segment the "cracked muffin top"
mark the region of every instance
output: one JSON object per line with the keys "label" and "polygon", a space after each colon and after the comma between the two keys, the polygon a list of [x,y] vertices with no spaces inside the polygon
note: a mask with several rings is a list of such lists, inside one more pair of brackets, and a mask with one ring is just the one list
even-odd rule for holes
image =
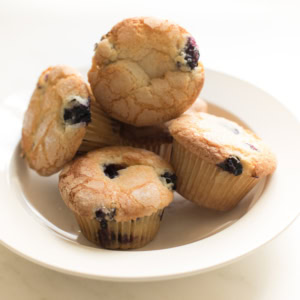
{"label": "cracked muffin top", "polygon": [[57,66],[49,68],[42,73],[38,81],[32,96],[27,110],[24,117],[21,144],[23,153],[31,168],[35,170],[41,175],[48,176],[57,172],[62,168],[64,164],[73,158],[82,141],[86,131],[86,126],[91,120],[90,107],[90,103],[92,95],[88,85],[84,81],[80,74],[73,68],[66,66]]}
{"label": "cracked muffin top", "polygon": [[119,222],[134,220],[140,217],[149,216],[153,213],[169,205],[173,198],[173,191],[176,187],[176,177],[172,168],[169,164],[157,155],[149,151],[130,147],[106,147],[89,153],[72,161],[66,165],[60,174],[59,179],[59,189],[62,197],[68,207],[73,211],[79,215],[93,219],[100,215],[105,215],[107,220],[115,220]]}
{"label": "cracked muffin top", "polygon": [[194,38],[184,29],[178,25],[165,20],[161,20],[150,18],[135,18],[127,19],[115,25],[109,33],[103,36],[101,40],[96,46],[91,68],[88,75],[89,81],[96,99],[109,115],[123,122],[137,126],[149,126],[165,122],[179,116],[191,106],[198,96],[202,88],[204,80],[204,70],[202,64],[198,62],[200,54]]}
{"label": "cracked muffin top", "polygon": [[243,174],[253,177],[259,178],[270,174],[274,172],[276,168],[276,158],[269,148],[262,140],[249,130],[245,129],[236,123],[227,119],[206,113],[201,112],[188,115],[183,115],[172,122],[169,128],[171,134],[175,140],[197,156],[206,161],[214,164],[226,171],[236,176]]}

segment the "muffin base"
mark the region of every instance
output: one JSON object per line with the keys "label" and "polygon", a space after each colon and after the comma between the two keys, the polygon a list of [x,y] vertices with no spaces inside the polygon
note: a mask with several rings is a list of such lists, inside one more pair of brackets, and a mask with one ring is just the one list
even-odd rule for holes
{"label": "muffin base", "polygon": [[124,222],[108,221],[100,221],[81,216],[75,213],[74,214],[84,236],[90,241],[106,249],[133,249],[142,247],[148,243],[154,238],[158,231],[163,214],[163,210],[160,210],[150,216],[146,216],[138,219]]}
{"label": "muffin base", "polygon": [[87,126],[85,135],[78,151],[81,152],[86,152],[107,146],[120,145],[120,127],[119,122],[108,117],[102,110],[97,102],[93,101],[90,108],[91,114],[91,119],[92,119],[91,123]]}
{"label": "muffin base", "polygon": [[177,192],[187,199],[199,205],[204,207],[221,211],[226,211],[231,209],[236,206],[243,197],[258,183],[259,179],[241,174],[238,177],[223,170],[217,166],[203,160],[187,150],[174,139],[171,159],[171,163],[175,170],[177,177]]}

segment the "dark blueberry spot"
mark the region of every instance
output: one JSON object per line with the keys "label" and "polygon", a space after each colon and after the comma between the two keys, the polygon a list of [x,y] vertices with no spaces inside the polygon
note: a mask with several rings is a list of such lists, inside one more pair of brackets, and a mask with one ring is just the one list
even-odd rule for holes
{"label": "dark blueberry spot", "polygon": [[116,240],[116,234],[113,232],[111,232],[111,240],[114,241]]}
{"label": "dark blueberry spot", "polygon": [[172,190],[176,190],[176,186],[177,176],[174,174],[168,173],[170,172],[165,172],[164,174],[160,175],[161,177],[165,179],[166,183],[169,184],[171,183],[172,184],[171,186]]}
{"label": "dark blueberry spot", "polygon": [[121,243],[131,243],[133,240],[133,236],[131,235],[129,236],[126,234],[123,235],[119,233],[118,236],[118,241]]}
{"label": "dark blueberry spot", "polygon": [[105,209],[105,211],[104,211],[101,209],[100,209],[95,212],[96,218],[101,224],[102,219],[103,220],[108,221],[112,221],[114,218],[116,214],[116,208],[111,208],[113,209]]}
{"label": "dark blueberry spot", "polygon": [[101,229],[105,229],[103,230],[107,229],[108,225],[107,226],[107,221],[104,219],[103,218],[100,222]]}
{"label": "dark blueberry spot", "polygon": [[102,229],[98,230],[98,236],[100,243],[103,247],[107,247],[109,245],[110,239],[109,233],[107,229]]}
{"label": "dark blueberry spot", "polygon": [[79,123],[85,123],[87,124],[91,122],[90,104],[89,106],[89,104],[86,106],[79,103],[74,99],[69,102],[71,103],[75,103],[73,107],[67,108],[64,109],[64,120],[66,124],[73,125]]}
{"label": "dark blueberry spot", "polygon": [[258,149],[253,145],[249,143],[245,143],[253,150],[258,151]]}
{"label": "dark blueberry spot", "polygon": [[132,243],[134,239],[134,236],[132,235],[129,236],[126,234],[117,233],[119,234],[117,236],[115,232],[110,232],[106,229],[101,229],[99,230],[98,231],[98,237],[101,244],[104,248],[110,247],[112,242],[115,242],[116,240],[121,244],[125,244]]}
{"label": "dark blueberry spot", "polygon": [[107,164],[109,165],[104,165],[104,174],[111,179],[115,178],[115,177],[119,176],[119,175],[118,171],[126,168],[126,166],[118,164]]}
{"label": "dark blueberry spot", "polygon": [[71,109],[65,109],[64,112],[64,120],[67,121],[71,119],[72,119],[72,113]]}
{"label": "dark blueberry spot", "polygon": [[127,234],[123,234],[123,235],[120,233],[119,232],[117,237],[114,232],[111,232],[111,241],[116,241],[116,239],[117,239],[119,243],[123,243],[124,244],[133,242],[134,238],[133,235],[128,236]]}
{"label": "dark blueberry spot", "polygon": [[226,159],[226,160],[218,164],[217,165],[217,166],[230,173],[231,173],[236,176],[240,175],[243,171],[243,167],[238,157],[233,156]]}
{"label": "dark blueberry spot", "polygon": [[116,214],[116,209],[114,208],[112,209],[105,209],[105,211],[101,209],[100,209],[95,212],[96,218],[96,220],[98,220],[100,224],[100,228],[98,231],[98,237],[100,242],[103,247],[108,247],[110,243],[111,239],[111,236],[108,227],[108,221],[113,221]]}
{"label": "dark blueberry spot", "polygon": [[196,43],[194,39],[195,38],[189,37],[186,44],[184,49],[185,55],[185,57],[184,57],[187,62],[187,64],[192,70],[196,67],[198,66],[198,61],[200,57],[200,54]]}
{"label": "dark blueberry spot", "polygon": [[65,108],[64,113],[64,119],[67,124],[72,125],[79,123],[85,123],[87,124],[91,122],[91,115],[89,107],[81,104],[77,106],[75,106],[72,108]]}
{"label": "dark blueberry spot", "polygon": [[37,88],[40,89],[42,89],[42,85],[38,84],[37,83]]}

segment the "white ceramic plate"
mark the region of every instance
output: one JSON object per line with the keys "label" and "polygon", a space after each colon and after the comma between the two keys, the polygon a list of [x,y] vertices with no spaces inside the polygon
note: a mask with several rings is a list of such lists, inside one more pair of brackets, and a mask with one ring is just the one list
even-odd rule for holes
{"label": "white ceramic plate", "polygon": [[279,163],[275,174],[263,181],[233,210],[227,213],[218,213],[199,208],[177,195],[171,206],[167,208],[157,237],[146,247],[133,251],[115,251],[100,249],[94,246],[83,237],[72,214],[65,206],[60,197],[57,187],[57,175],[48,178],[40,177],[28,168],[24,160],[20,158],[20,150],[19,143],[23,114],[31,93],[18,93],[2,101],[0,105],[1,112],[0,127],[1,138],[0,175],[1,196],[0,203],[0,236],[2,243],[15,252],[35,262],[50,268],[72,274],[86,277],[110,280],[129,281],[168,279],[207,271],[233,261],[256,249],[276,236],[296,218],[300,210],[299,191],[299,176],[300,162],[298,158],[300,146],[299,125],[296,119],[272,97],[261,90],[247,83],[215,71],[207,70],[205,88],[200,95],[211,103],[209,111],[235,119],[235,115],[270,144],[277,155]]}

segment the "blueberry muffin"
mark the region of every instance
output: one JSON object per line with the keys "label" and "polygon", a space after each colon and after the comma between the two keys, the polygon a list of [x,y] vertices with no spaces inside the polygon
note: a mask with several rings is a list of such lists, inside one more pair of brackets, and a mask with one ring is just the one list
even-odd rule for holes
{"label": "blueberry muffin", "polygon": [[156,154],[146,150],[128,147],[108,147],[90,152],[74,160],[65,166],[59,177],[59,189],[62,197],[66,204],[74,213],[82,232],[87,239],[105,248],[112,249],[129,249],[141,247],[151,241],[157,233],[163,214],[164,208],[169,205],[173,198],[173,191],[175,187],[176,176],[171,166]]}
{"label": "blueberry muffin", "polygon": [[204,69],[199,60],[199,50],[194,38],[184,29],[178,25],[165,20],[160,20],[148,17],[125,19],[113,27],[111,31],[102,37],[100,42],[96,44],[95,51],[88,77],[93,93],[105,112],[112,117],[126,123],[137,126],[148,126],[160,124],[177,117],[187,110],[197,98],[202,88],[204,80]]}
{"label": "blueberry muffin", "polygon": [[118,135],[114,132],[118,131],[118,125],[116,121],[113,121],[102,112],[94,99],[89,87],[78,72],[72,68],[67,66],[56,66],[49,68],[42,73],[32,96],[27,110],[25,114],[23,124],[21,145],[23,154],[28,162],[29,166],[43,176],[48,176],[57,172],[62,168],[65,163],[72,159],[81,145],[83,150],[117,143]]}
{"label": "blueberry muffin", "polygon": [[187,199],[192,201],[201,206],[217,210],[224,211],[228,210],[236,206],[239,202],[260,179],[274,172],[276,167],[276,158],[269,148],[263,141],[250,131],[227,119],[204,113],[195,113],[191,115],[184,115],[173,121],[169,128],[174,139],[171,160],[173,166],[178,177],[177,192]]}

